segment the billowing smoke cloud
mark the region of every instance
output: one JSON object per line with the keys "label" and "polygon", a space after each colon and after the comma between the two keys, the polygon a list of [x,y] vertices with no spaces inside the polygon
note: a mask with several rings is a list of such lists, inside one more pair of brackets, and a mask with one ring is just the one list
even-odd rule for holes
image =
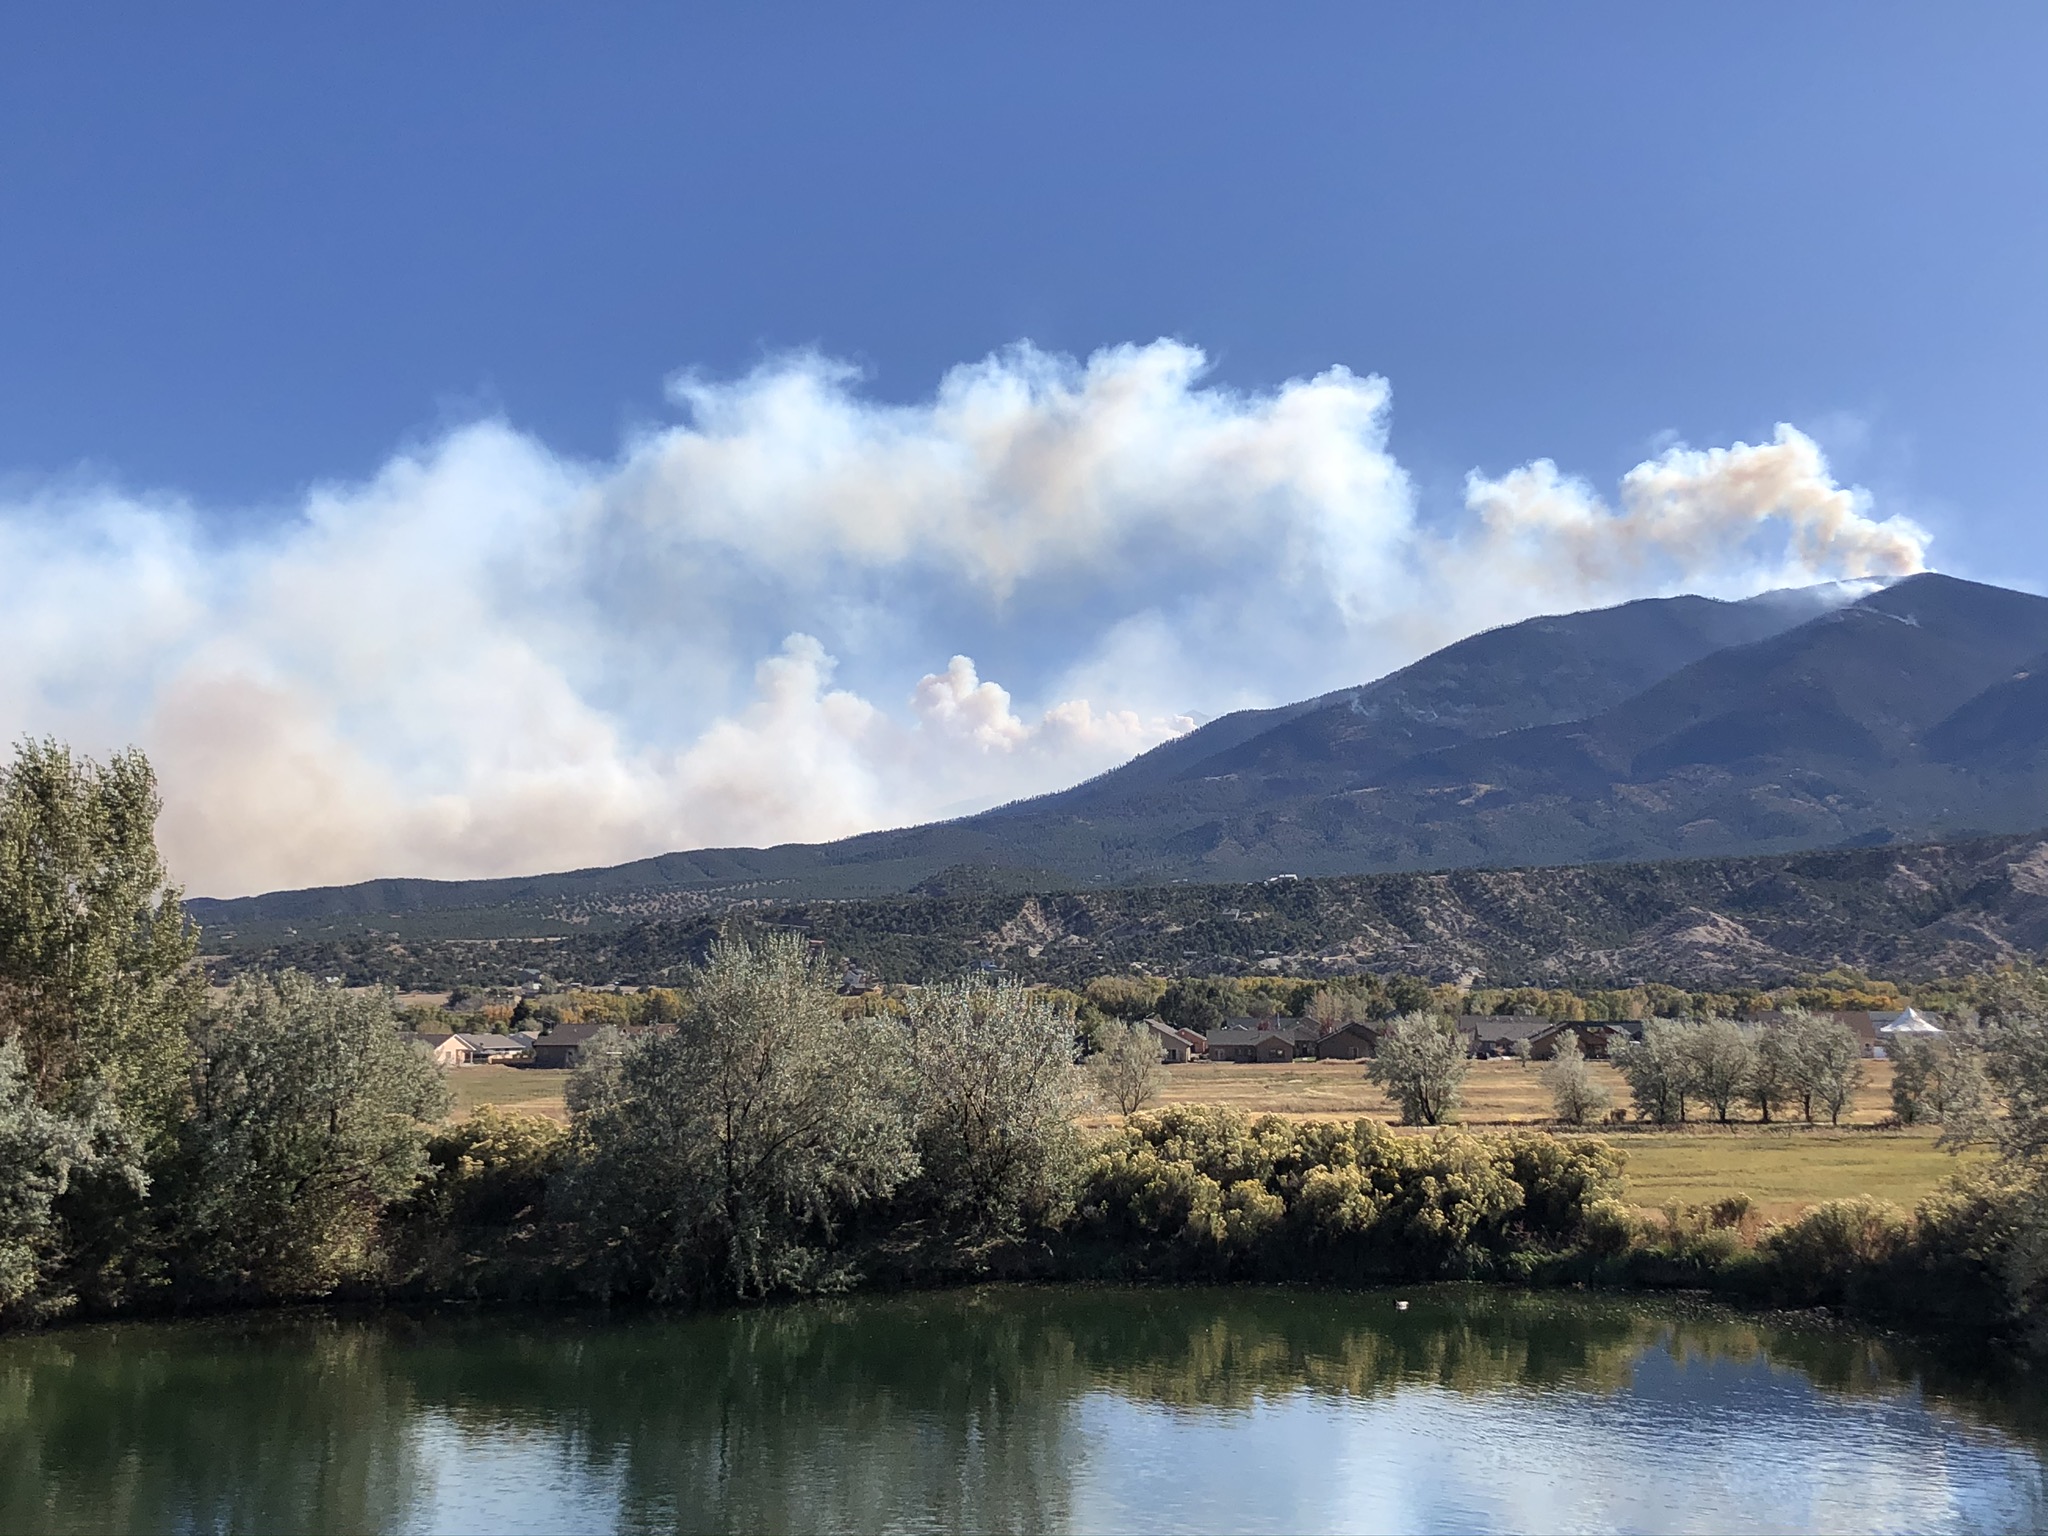
{"label": "billowing smoke cloud", "polygon": [[1867,493],[1834,485],[1817,444],[1783,423],[1770,444],[1698,451],[1680,447],[1635,467],[1622,478],[1619,514],[1609,510],[1586,483],[1561,476],[1554,463],[1543,459],[1498,479],[1468,477],[1467,505],[1479,517],[1484,561],[1491,569],[1519,554],[1522,570],[1534,562],[1592,592],[1679,570],[1789,583],[1823,572],[1892,578],[1922,569],[1926,535],[1902,520],[1873,521]]}
{"label": "billowing smoke cloud", "polygon": [[608,463],[574,462],[497,422],[472,425],[393,460],[369,483],[318,488],[291,517],[230,538],[184,502],[68,486],[0,506],[0,568],[8,572],[0,726],[61,735],[93,751],[136,740],[154,755],[166,788],[163,838],[177,874],[197,891],[223,893],[398,873],[469,877],[613,861],[671,848],[818,839],[941,815],[1067,784],[1188,729],[1195,717],[1358,683],[1476,627],[1679,588],[1737,595],[1771,585],[1901,575],[1920,568],[1925,536],[1834,482],[1816,445],[1787,426],[1764,446],[1670,451],[1625,476],[1613,507],[1545,461],[1469,485],[1463,519],[1428,525],[1387,445],[1388,386],[1339,368],[1256,395],[1206,385],[1199,351],[1162,341],[1071,361],[1022,346],[948,374],[931,401],[903,407],[863,398],[853,372],[823,357],[788,357],[737,381],[680,380],[681,425],[644,434]]}

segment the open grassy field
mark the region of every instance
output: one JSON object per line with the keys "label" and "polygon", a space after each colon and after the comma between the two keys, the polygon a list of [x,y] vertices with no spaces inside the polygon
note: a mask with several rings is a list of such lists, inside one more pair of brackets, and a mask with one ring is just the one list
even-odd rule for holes
{"label": "open grassy field", "polygon": [[1625,1154],[1630,1198],[1639,1206],[1656,1209],[1675,1201],[1697,1206],[1738,1191],[1751,1197],[1765,1220],[1783,1220],[1821,1201],[1860,1195],[1876,1196],[1907,1209],[1959,1170],[1959,1158],[1937,1148],[1932,1133],[1747,1130],[1686,1133],[1626,1133],[1609,1138]]}
{"label": "open grassy field", "polygon": [[484,1105],[520,1110],[567,1121],[564,1091],[570,1074],[562,1070],[517,1068],[497,1065],[478,1065],[453,1068],[448,1073],[455,1119],[465,1118]]}
{"label": "open grassy field", "polygon": [[[1808,1126],[1702,1125],[1668,1131],[1629,1126],[1600,1128],[1626,1155],[1631,1199],[1653,1210],[1676,1200],[1700,1205],[1737,1191],[1750,1196],[1767,1219],[1783,1219],[1824,1200],[1865,1193],[1910,1207],[1955,1171],[1957,1160],[1936,1148],[1932,1133],[1879,1130],[1889,1113],[1890,1065],[1871,1061],[1867,1079],[1841,1130]],[[1357,1063],[1303,1062],[1271,1065],[1194,1063],[1170,1068],[1162,1103],[1207,1103],[1298,1118],[1374,1118],[1393,1124],[1394,1112]],[[1473,1130],[1547,1124],[1550,1110],[1539,1067],[1508,1061],[1481,1061],[1473,1063],[1460,1123]],[[565,1119],[566,1072],[490,1066],[456,1068],[449,1074],[457,1118],[487,1103]],[[1591,1069],[1626,1104],[1626,1089],[1611,1068],[1596,1062]],[[1090,1126],[1107,1126],[1108,1118],[1090,1117]]]}

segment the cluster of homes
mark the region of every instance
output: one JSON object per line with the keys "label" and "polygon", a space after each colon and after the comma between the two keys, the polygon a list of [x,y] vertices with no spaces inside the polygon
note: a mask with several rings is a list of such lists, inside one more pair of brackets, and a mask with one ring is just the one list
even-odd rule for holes
{"label": "cluster of homes", "polygon": [[[1304,1060],[1361,1060],[1371,1058],[1390,1021],[1355,1022],[1326,1027],[1311,1019],[1233,1017],[1205,1034],[1149,1020],[1164,1061],[1168,1064],[1198,1060],[1252,1064]],[[1538,1016],[1463,1015],[1456,1023],[1469,1055],[1483,1059],[1523,1054],[1536,1061],[1551,1059],[1567,1031],[1575,1036],[1586,1059],[1605,1059],[1617,1045],[1643,1037],[1644,1021],[1558,1021]],[[1942,1033],[1936,1020],[1910,1008],[1894,1012],[1841,1011],[1828,1015],[1853,1030],[1867,1055],[1881,1058],[1897,1037]],[[1771,1014],[1747,1022],[1762,1023],[1783,1022],[1784,1014]]]}

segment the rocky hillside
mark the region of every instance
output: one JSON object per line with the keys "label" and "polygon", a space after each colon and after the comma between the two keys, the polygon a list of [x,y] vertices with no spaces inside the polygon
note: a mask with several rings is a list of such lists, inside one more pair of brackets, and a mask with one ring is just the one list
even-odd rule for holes
{"label": "rocky hillside", "polygon": [[1701,988],[1775,984],[1845,964],[1899,979],[1958,974],[2017,957],[2048,954],[2048,833],[1896,848],[1578,867],[1459,871],[1021,894],[990,886],[964,871],[953,894],[771,905],[546,939],[407,940],[365,936],[231,949],[215,961],[216,971],[295,964],[319,973],[419,987],[514,983],[537,977],[586,983],[660,981],[699,956],[721,927],[735,922],[797,929],[881,979],[918,981],[990,968],[1032,980],[1072,981],[1138,967],[1154,973],[1220,974],[1265,969],[1295,975],[1401,972],[1494,985],[1661,982]]}

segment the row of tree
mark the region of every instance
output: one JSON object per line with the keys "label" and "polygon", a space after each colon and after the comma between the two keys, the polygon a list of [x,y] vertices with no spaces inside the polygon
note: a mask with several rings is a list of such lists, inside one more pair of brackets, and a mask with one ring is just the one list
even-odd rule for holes
{"label": "row of tree", "polygon": [[[1821,1118],[1836,1126],[1867,1076],[1861,1044],[1853,1030],[1832,1018],[1793,1008],[1768,1024],[1741,1025],[1726,1019],[1652,1019],[1639,1039],[1614,1046],[1609,1057],[1626,1083],[1637,1119],[1659,1126],[1686,1123],[1695,1104],[1725,1125],[1740,1107],[1752,1108],[1766,1125],[1794,1110],[1810,1125]],[[1381,1085],[1407,1125],[1447,1124],[1457,1111],[1470,1063],[1454,1022],[1445,1016],[1416,1013],[1391,1021],[1380,1035],[1366,1075]],[[1982,1043],[1973,1029],[1922,1038],[1902,1037],[1894,1045],[1893,1112],[1903,1124],[1936,1123],[1963,1129],[1981,1122],[1990,1098]],[[1559,1033],[1543,1074],[1557,1121],[1577,1127],[1602,1118],[1612,1109],[1612,1094],[1590,1069],[1575,1031]]]}
{"label": "row of tree", "polygon": [[1327,1023],[1389,1020],[1414,1012],[1535,1017],[1562,1022],[1608,1022],[1658,1017],[1698,1022],[1713,1018],[1751,1018],[1783,1011],[1900,1010],[1910,1005],[1965,1019],[1996,1012],[2016,973],[2024,982],[2032,968],[2021,966],[2005,972],[1910,984],[1838,970],[1775,988],[1747,987],[1723,992],[1690,990],[1654,982],[1619,988],[1589,986],[1461,987],[1403,974],[1314,979],[1261,976],[1167,978],[1141,975],[1100,976],[1077,992],[1059,994],[1086,1023],[1101,1017],[1136,1020],[1155,1015],[1177,1025],[1204,1031],[1230,1016],[1296,1016]]}
{"label": "row of tree", "polygon": [[1654,1124],[1684,1124],[1694,1103],[1703,1107],[1720,1123],[1727,1123],[1739,1106],[1751,1106],[1766,1125],[1794,1107],[1808,1123],[1822,1116],[1836,1125],[1866,1075],[1861,1042],[1849,1027],[1831,1018],[1792,1010],[1784,1021],[1763,1025],[1739,1025],[1723,1018],[1694,1022],[1652,1020],[1645,1026],[1642,1039],[1615,1048],[1612,1059],[1627,1083],[1637,1116]]}

